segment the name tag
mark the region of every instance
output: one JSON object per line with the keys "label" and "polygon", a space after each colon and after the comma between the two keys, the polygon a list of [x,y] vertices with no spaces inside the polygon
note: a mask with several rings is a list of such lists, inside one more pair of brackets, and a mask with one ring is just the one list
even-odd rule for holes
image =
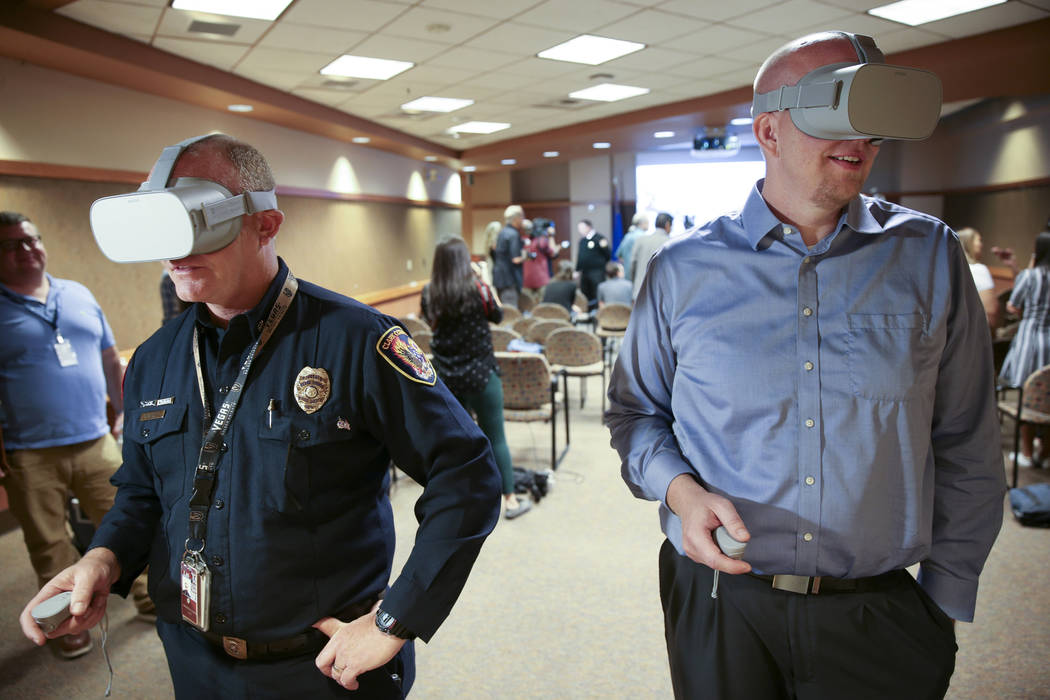
{"label": "name tag", "polygon": [[54,344],[54,348],[61,367],[65,367],[76,366],[78,363],[77,356],[71,343],[60,335]]}
{"label": "name tag", "polygon": [[166,411],[164,408],[159,410],[155,410],[142,413],[139,417],[140,422],[144,421],[155,420],[165,417]]}

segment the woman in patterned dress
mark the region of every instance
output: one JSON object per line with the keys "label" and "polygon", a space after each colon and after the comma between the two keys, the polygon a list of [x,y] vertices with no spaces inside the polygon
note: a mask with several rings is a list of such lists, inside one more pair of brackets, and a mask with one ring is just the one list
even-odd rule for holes
{"label": "woman in patterned dress", "polygon": [[474,411],[481,429],[491,443],[496,461],[502,476],[506,518],[512,519],[531,509],[531,501],[516,496],[511,458],[504,432],[502,383],[492,345],[489,322],[498,323],[502,318],[502,309],[495,291],[481,280],[472,266],[468,248],[462,239],[454,237],[440,242],[435,249],[431,282],[424,287],[421,298],[422,316],[434,330],[431,345],[434,365],[438,374],[463,406]]}
{"label": "woman in patterned dress", "polygon": [[[1037,234],[1032,264],[1021,272],[1016,279],[1007,307],[1011,313],[1023,314],[1018,330],[1011,344],[1000,373],[1001,381],[1012,386],[1021,386],[1032,372],[1050,363],[1050,230]],[[1022,455],[1017,456],[1020,466],[1032,466],[1033,434],[1032,426],[1024,425],[1021,430],[1022,444]]]}

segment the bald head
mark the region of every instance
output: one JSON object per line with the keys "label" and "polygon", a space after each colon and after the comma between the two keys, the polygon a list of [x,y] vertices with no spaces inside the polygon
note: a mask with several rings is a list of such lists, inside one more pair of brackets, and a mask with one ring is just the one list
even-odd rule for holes
{"label": "bald head", "polygon": [[858,61],[857,53],[851,41],[840,32],[823,32],[808,35],[792,41],[779,48],[764,61],[757,74],[754,84],[754,93],[759,94],[768,92],[785,85],[795,85],[806,74],[819,67],[833,63]]}

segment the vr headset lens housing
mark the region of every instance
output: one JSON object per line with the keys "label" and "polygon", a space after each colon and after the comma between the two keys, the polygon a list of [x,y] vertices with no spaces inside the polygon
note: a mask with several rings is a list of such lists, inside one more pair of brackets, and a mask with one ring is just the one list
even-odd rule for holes
{"label": "vr headset lens housing", "polygon": [[931,135],[940,117],[942,92],[940,80],[935,74],[925,70],[889,65],[879,62],[839,63],[820,67],[807,74],[795,85],[756,95],[752,107],[753,117],[763,112],[789,110],[793,123],[803,132],[816,138],[838,140],[883,138],[905,140],[921,140]]}

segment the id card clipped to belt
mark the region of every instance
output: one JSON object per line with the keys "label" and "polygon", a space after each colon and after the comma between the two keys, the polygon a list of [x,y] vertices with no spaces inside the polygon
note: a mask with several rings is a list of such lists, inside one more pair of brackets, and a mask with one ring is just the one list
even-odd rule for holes
{"label": "id card clipped to belt", "polygon": [[211,574],[200,552],[187,550],[184,555],[181,562],[181,612],[183,620],[202,631],[208,631],[210,618],[209,609]]}

